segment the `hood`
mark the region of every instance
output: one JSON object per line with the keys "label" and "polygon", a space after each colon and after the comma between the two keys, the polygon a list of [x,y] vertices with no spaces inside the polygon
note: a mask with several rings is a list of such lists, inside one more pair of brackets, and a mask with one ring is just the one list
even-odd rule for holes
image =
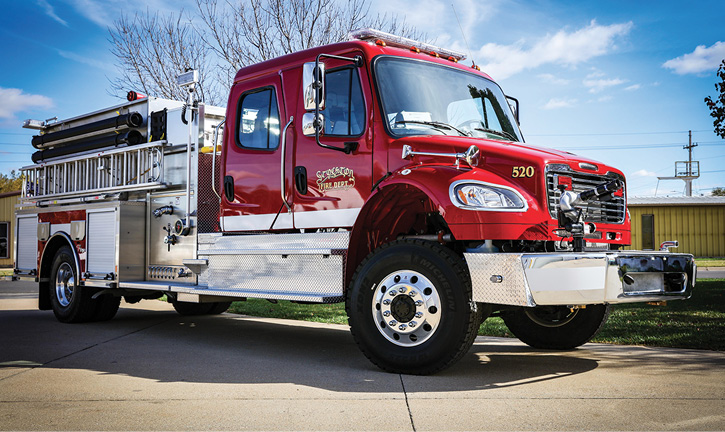
{"label": "hood", "polygon": [[[578,170],[578,163],[583,162],[590,163],[599,167],[599,171],[619,171],[597,161],[571,153],[550,148],[540,147],[526,143],[458,136],[425,135],[421,136],[404,137],[395,140],[392,147],[397,149],[409,144],[414,151],[449,153],[462,153],[472,145],[478,146],[481,158],[490,162],[519,161],[543,166],[550,163],[565,163]],[[453,161],[450,157],[442,160],[449,164]],[[424,162],[433,162],[430,158]]]}

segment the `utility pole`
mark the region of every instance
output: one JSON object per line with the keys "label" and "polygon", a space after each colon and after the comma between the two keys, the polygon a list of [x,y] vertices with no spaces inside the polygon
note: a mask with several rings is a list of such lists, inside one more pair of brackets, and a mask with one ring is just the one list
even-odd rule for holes
{"label": "utility pole", "polygon": [[[686,177],[693,177],[692,160],[692,149],[698,145],[692,143],[692,134],[691,129],[688,134],[689,136],[689,144],[682,149],[687,149],[689,154],[688,159],[687,170]],[[685,180],[686,186],[686,196],[692,196],[692,179]],[[698,170],[698,177],[699,175],[699,168]]]}
{"label": "utility pole", "polygon": [[686,196],[692,196],[692,181],[700,177],[699,161],[692,161],[692,149],[698,146],[698,144],[692,144],[692,134],[691,130],[687,132],[689,137],[688,144],[682,148],[688,150],[688,161],[675,161],[675,176],[671,177],[658,177],[658,186],[660,180],[681,180],[685,182],[686,186]]}

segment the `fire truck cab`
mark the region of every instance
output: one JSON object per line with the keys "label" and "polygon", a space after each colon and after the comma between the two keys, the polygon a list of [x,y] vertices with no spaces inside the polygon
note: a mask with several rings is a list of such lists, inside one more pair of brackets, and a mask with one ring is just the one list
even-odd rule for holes
{"label": "fire truck cab", "polygon": [[258,298],[309,303],[345,302],[351,330],[365,356],[386,371],[429,375],[459,360],[472,344],[481,322],[492,314],[501,316],[513,334],[532,347],[567,350],[588,342],[605,323],[611,304],[688,299],[695,284],[696,269],[692,255],[670,253],[664,244],[661,251],[623,251],[631,239],[624,174],[615,168],[573,154],[527,144],[518,126],[518,100],[509,98],[487,74],[459,62],[465,58],[460,53],[369,29],[353,32],[349,41],[293,53],[238,70],[225,110],[195,101],[196,72],[178,77],[190,96],[186,102],[144,98],[51,124],[27,123],[41,132],[32,140],[37,151],[24,171],[23,206],[17,213],[15,274],[39,282],[39,309],[52,309],[61,322],[77,322],[112,319],[122,298],[130,302],[165,296],[181,314],[211,314],[225,312],[231,301]]}

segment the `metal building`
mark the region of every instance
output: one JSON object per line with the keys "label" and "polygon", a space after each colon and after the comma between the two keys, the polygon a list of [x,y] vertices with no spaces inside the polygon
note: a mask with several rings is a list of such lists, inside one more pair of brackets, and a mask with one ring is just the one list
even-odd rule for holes
{"label": "metal building", "polygon": [[661,242],[669,240],[679,240],[679,248],[673,250],[679,252],[690,253],[699,257],[720,257],[725,256],[725,197],[661,197],[629,198],[628,207],[631,216],[632,246],[628,249],[639,249],[648,250],[657,249]]}
{"label": "metal building", "polygon": [[14,213],[16,209],[16,204],[19,204],[20,191],[0,193],[0,267],[12,267],[14,262],[13,249],[14,228],[13,224],[14,218]]}

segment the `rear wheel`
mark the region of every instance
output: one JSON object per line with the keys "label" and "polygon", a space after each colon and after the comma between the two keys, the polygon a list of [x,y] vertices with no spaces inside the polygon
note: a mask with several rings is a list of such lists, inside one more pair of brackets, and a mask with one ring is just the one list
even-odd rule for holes
{"label": "rear wheel", "polygon": [[468,351],[475,337],[480,318],[475,305],[471,300],[471,290],[470,279],[463,261],[452,252],[438,244],[416,240],[402,240],[385,245],[372,253],[360,264],[348,291],[346,306],[349,322],[353,336],[363,353],[375,364],[386,371],[410,374],[430,374],[444,369],[458,360]]}
{"label": "rear wheel", "polygon": [[59,321],[69,323],[85,322],[93,319],[96,309],[96,302],[92,299],[93,291],[89,288],[78,284],[78,279],[72,250],[67,246],[63,246],[55,255],[51,269],[50,294],[52,310]]}
{"label": "rear wheel", "polygon": [[584,344],[594,337],[601,329],[607,320],[610,310],[609,305],[590,305],[585,308],[571,308],[563,306],[541,306],[533,308],[522,308],[502,315],[503,320],[511,332],[524,343],[535,348],[564,350],[575,348]]}

